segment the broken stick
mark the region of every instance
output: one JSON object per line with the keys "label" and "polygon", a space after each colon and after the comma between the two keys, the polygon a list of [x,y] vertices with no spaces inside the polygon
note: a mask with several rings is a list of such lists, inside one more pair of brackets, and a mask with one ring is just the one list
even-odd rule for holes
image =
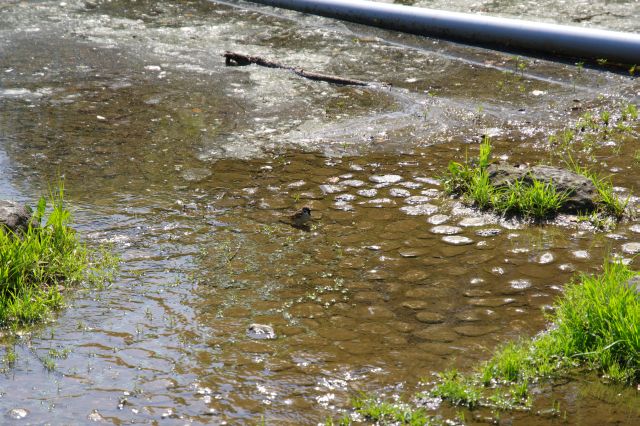
{"label": "broken stick", "polygon": [[306,71],[302,68],[292,67],[268,60],[258,56],[252,56],[230,51],[226,51],[223,55],[225,58],[225,64],[228,66],[244,66],[252,64],[270,68],[278,68],[291,71],[302,77],[318,81],[323,81],[335,84],[346,85],[368,86],[371,83],[363,81],[337,76],[318,73]]}

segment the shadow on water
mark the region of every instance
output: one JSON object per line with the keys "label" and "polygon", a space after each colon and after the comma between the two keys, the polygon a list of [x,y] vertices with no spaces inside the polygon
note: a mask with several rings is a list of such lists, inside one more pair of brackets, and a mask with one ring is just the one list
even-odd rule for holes
{"label": "shadow on water", "polygon": [[[543,314],[575,271],[593,272],[608,251],[638,263],[628,245],[638,241],[640,225],[631,219],[610,232],[596,232],[570,218],[538,228],[482,214],[444,196],[437,178],[450,160],[475,155],[476,142],[483,133],[493,133],[496,154],[515,162],[547,161],[546,138],[589,109],[609,108],[615,111],[638,90],[637,80],[533,60],[519,69],[512,56],[459,47],[453,56],[442,44],[283,12],[283,18],[206,2],[95,2],[6,3],[0,6],[0,158],[0,195],[31,201],[62,173],[78,227],[91,242],[111,242],[123,258],[122,273],[109,289],[81,289],[56,320],[17,340],[15,366],[3,365],[1,411],[26,408],[30,422],[85,423],[85,419],[115,423],[206,423],[255,424],[262,416],[267,424],[313,424],[346,407],[355,391],[410,392],[420,387],[419,380],[447,367],[468,368],[506,340],[533,335],[546,326]],[[559,400],[572,424],[627,422],[637,413],[637,394],[615,390],[588,376],[540,389],[543,406]],[[219,53],[225,49],[246,50],[326,72],[393,84],[391,88],[349,88],[309,82],[279,70],[225,68]],[[603,143],[590,160],[600,170],[611,174],[621,194],[637,193],[636,145],[628,140],[613,147]],[[307,233],[279,221],[301,206],[310,206],[313,218]],[[245,331],[253,323],[273,325],[277,339],[254,340]],[[559,421],[527,413],[514,418],[532,425]]]}

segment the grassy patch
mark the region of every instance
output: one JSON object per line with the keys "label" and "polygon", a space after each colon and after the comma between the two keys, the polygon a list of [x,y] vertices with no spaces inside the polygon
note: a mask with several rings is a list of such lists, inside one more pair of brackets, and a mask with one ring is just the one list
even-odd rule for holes
{"label": "grassy patch", "polygon": [[490,138],[485,138],[481,145],[478,159],[474,164],[467,159],[464,163],[450,162],[448,166],[448,172],[442,179],[445,189],[448,193],[461,195],[481,209],[493,209],[502,214],[513,215],[542,219],[555,215],[568,197],[567,193],[558,191],[553,182],[545,183],[534,178],[530,179],[531,183],[523,179],[515,181],[505,187],[497,188],[491,184],[487,171],[491,155]]}
{"label": "grassy patch", "polygon": [[[540,181],[534,178],[516,180],[503,187],[496,188],[490,182],[487,168],[490,162],[491,152],[490,140],[486,137],[480,147],[478,159],[473,161],[467,159],[462,163],[453,161],[449,163],[447,173],[441,178],[446,192],[463,196],[467,201],[481,209],[491,209],[501,214],[527,217],[539,220],[555,216],[569,197],[569,193],[558,190],[553,181],[547,182]],[[575,173],[585,176],[592,181],[598,192],[598,196],[596,200],[597,210],[590,221],[596,223],[603,224],[608,216],[620,220],[625,213],[630,197],[622,199],[615,194],[611,180],[600,176],[586,168],[577,164],[570,153],[566,153],[564,160],[568,168]],[[567,131],[566,138],[573,137],[573,132]],[[583,219],[591,217],[587,212],[580,217]]]}
{"label": "grassy patch", "polygon": [[[62,293],[64,288],[86,281],[94,283],[101,283],[110,278],[110,273],[115,267],[118,260],[105,250],[99,253],[91,251],[78,238],[74,230],[70,228],[71,215],[64,205],[64,188],[61,183],[58,193],[50,195],[49,199],[41,198],[33,215],[33,225],[27,231],[18,235],[0,228],[0,326],[26,324],[44,320],[50,312],[62,306],[64,301]],[[47,203],[52,206],[46,220]],[[94,262],[97,257],[99,261]]]}
{"label": "grassy patch", "polygon": [[464,406],[471,408],[478,406],[480,394],[472,382],[469,382],[466,377],[462,376],[455,370],[450,370],[439,375],[440,381],[431,391],[432,396],[439,397],[448,400],[454,404]]}
{"label": "grassy patch", "polygon": [[429,416],[424,409],[413,407],[407,404],[394,402],[382,401],[370,396],[361,396],[352,400],[352,405],[357,413],[365,419],[376,424],[395,424],[415,426],[432,425],[439,425],[444,423]]}
{"label": "grassy patch", "polygon": [[454,404],[471,407],[483,406],[501,409],[526,408],[531,404],[528,388],[531,383],[563,373],[577,367],[595,370],[609,381],[637,385],[640,380],[640,294],[636,293],[636,286],[626,284],[638,274],[620,262],[605,262],[602,275],[580,275],[566,287],[564,295],[557,301],[554,312],[549,318],[554,326],[533,339],[508,343],[496,352],[492,358],[470,375],[461,375],[455,371],[442,374],[439,381],[431,391],[431,395],[443,398]]}
{"label": "grassy patch", "polygon": [[630,199],[630,196],[623,200],[616,196],[613,189],[613,185],[610,179],[599,176],[585,167],[578,165],[570,154],[567,154],[565,161],[572,171],[588,178],[592,181],[598,192],[598,202],[601,213],[612,216],[619,220],[623,216]]}

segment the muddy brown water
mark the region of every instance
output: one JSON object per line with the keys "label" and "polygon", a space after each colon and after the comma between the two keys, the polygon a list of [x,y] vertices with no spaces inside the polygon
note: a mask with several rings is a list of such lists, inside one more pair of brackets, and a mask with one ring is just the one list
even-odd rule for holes
{"label": "muddy brown water", "polygon": [[[188,2],[7,2],[0,4],[0,195],[30,203],[62,174],[77,227],[91,244],[110,242],[123,259],[120,276],[107,289],[79,289],[54,321],[3,343],[16,349],[17,361],[0,375],[0,413],[5,424],[26,413],[23,424],[83,424],[90,423],[317,424],[348,409],[350,397],[361,391],[408,397],[437,372],[452,366],[463,371],[488,358],[496,346],[522,336],[533,336],[547,325],[543,315],[575,272],[596,272],[606,253],[639,265],[633,249],[640,240],[640,223],[628,219],[609,231],[599,233],[569,217],[539,227],[480,213],[444,196],[438,178],[450,160],[475,155],[481,134],[492,133],[496,155],[517,162],[549,161],[546,136],[574,122],[583,111],[618,110],[628,102],[638,102],[640,85],[628,76],[526,58],[526,68],[517,73],[513,56],[238,3]],[[566,419],[546,415],[557,403],[571,424],[635,424],[639,416],[636,390],[603,385],[596,376],[584,374],[538,388],[532,413],[501,414],[503,419],[521,424],[552,424]],[[606,140],[590,155],[576,151],[576,156],[612,179],[620,195],[638,194],[637,121],[632,132]],[[354,78],[390,83],[393,87],[352,88],[309,82],[279,70],[225,67],[219,55],[224,49],[239,50]],[[308,231],[292,228],[279,220],[302,205],[312,208],[313,221]],[[276,340],[252,340],[245,331],[252,322],[274,326]],[[457,412],[442,403],[431,411],[452,418]],[[465,413],[468,423],[481,422],[487,413]],[[615,23],[623,30],[630,21],[621,17]]]}

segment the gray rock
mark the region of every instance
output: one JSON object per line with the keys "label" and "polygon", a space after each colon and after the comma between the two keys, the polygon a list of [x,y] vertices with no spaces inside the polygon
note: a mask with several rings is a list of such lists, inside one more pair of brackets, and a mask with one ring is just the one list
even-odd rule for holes
{"label": "gray rock", "polygon": [[517,180],[521,180],[525,183],[531,184],[534,179],[546,183],[553,182],[559,192],[568,192],[569,197],[559,211],[562,213],[583,213],[591,211],[595,209],[598,192],[592,181],[586,177],[557,167],[542,165],[530,167],[522,166],[514,166],[507,164],[492,164],[487,169],[490,182],[496,187],[501,187],[506,186]]}
{"label": "gray rock", "polygon": [[640,295],[640,275],[636,275],[630,279],[625,283],[625,286],[633,290],[635,290],[636,294]]}
{"label": "gray rock", "polygon": [[25,231],[28,227],[32,216],[28,209],[25,206],[13,201],[5,200],[0,200],[0,228],[4,228],[14,232]]}
{"label": "gray rock", "polygon": [[25,418],[28,414],[29,413],[26,409],[22,408],[13,408],[6,414],[11,418],[17,420],[19,420]]}
{"label": "gray rock", "polygon": [[272,326],[268,325],[254,323],[249,325],[247,329],[247,336],[253,339],[263,340],[264,339],[276,339],[276,334]]}

